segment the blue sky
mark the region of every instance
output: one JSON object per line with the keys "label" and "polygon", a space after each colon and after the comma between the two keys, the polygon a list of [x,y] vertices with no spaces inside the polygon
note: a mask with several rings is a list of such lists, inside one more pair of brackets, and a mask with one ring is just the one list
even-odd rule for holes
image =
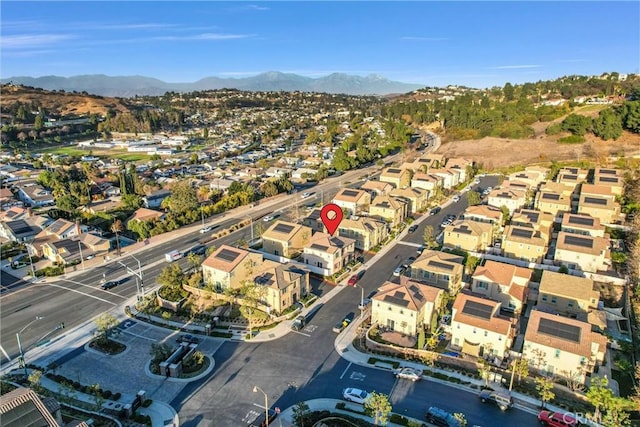
{"label": "blue sky", "polygon": [[550,79],[572,74],[594,75],[609,71],[640,73],[640,2],[477,2],[168,2],[25,2],[1,1],[0,77],[53,75],[68,76],[84,74],[143,75],[171,82],[191,82],[208,76],[243,77],[269,71],[283,71],[317,78],[335,72],[361,75],[376,74],[395,80],[434,86],[453,84],[481,87]]}

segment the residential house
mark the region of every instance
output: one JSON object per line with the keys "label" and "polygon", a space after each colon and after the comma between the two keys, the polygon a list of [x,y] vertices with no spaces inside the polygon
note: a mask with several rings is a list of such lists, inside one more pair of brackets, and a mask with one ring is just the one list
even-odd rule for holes
{"label": "residential house", "polygon": [[3,421],[3,426],[8,427],[21,427],[25,426],[52,427],[66,426],[81,427],[88,427],[87,423],[83,421],[76,421],[72,424],[65,424],[60,413],[60,405],[55,399],[50,397],[41,400],[37,393],[30,389],[21,387],[18,387],[13,390],[3,394],[0,403],[0,417]]}
{"label": "residential house", "polygon": [[42,245],[42,252],[43,256],[53,262],[61,264],[68,264],[81,261],[84,254],[92,253],[84,243],[78,240],[65,238],[66,239],[48,241]]}
{"label": "residential house", "polygon": [[22,219],[25,219],[32,216],[32,212],[31,208],[18,206],[13,206],[5,210],[0,210],[0,221],[4,222]]}
{"label": "residential house", "polygon": [[588,323],[536,310],[532,310],[528,321],[524,339],[523,356],[533,368],[546,374],[559,376],[583,383],[586,381],[587,375],[593,373],[597,367],[603,363],[606,355],[607,337],[596,332],[592,332],[592,326]]}
{"label": "residential house", "polygon": [[430,168],[429,171],[429,175],[434,175],[442,179],[442,187],[446,189],[452,188],[456,186],[460,183],[459,178],[460,178],[460,174],[458,170],[451,169],[445,168]]}
{"label": "residential house", "polygon": [[361,212],[367,212],[370,204],[371,204],[371,196],[367,191],[348,188],[342,188],[334,197],[332,202],[348,212],[351,215],[357,215]]}
{"label": "residential house", "polygon": [[540,236],[548,243],[551,237],[553,230],[554,218],[551,214],[532,209],[520,209],[514,213],[510,221],[511,225],[531,228],[538,232]]}
{"label": "residential house", "polygon": [[409,267],[409,275],[412,279],[447,291],[452,295],[458,292],[462,285],[462,279],[464,271],[463,257],[445,252],[430,250],[425,250]]}
{"label": "residential house", "polygon": [[139,208],[125,221],[125,225],[135,221],[140,222],[159,221],[163,221],[167,215],[163,212],[162,212],[146,208]]}
{"label": "residential house", "polygon": [[387,222],[393,227],[398,225],[406,219],[408,215],[408,203],[403,200],[394,198],[389,196],[376,196],[371,203],[369,210],[369,215],[374,218],[378,218]]}
{"label": "residential house", "polygon": [[505,352],[511,348],[513,340],[516,335],[516,321],[499,315],[501,303],[461,292],[457,295],[452,308],[451,335],[451,343],[453,347],[465,353],[473,356],[484,357],[492,356],[500,358],[505,357]]}
{"label": "residential house", "polygon": [[340,271],[354,258],[355,240],[353,239],[336,236],[333,237],[326,233],[315,232],[311,238],[310,244],[303,249],[303,263],[316,267],[327,270],[329,276]]}
{"label": "residential house", "polygon": [[552,188],[547,182],[536,194],[534,205],[537,210],[552,214],[555,219],[560,219],[566,213],[570,213],[572,210],[572,192],[567,186],[561,185],[566,190],[558,191],[558,188]]}
{"label": "residential house", "polygon": [[501,189],[509,190],[513,190],[524,191],[527,196],[527,205],[529,202],[529,193],[531,189],[528,183],[522,181],[510,179],[505,179],[500,186]]}
{"label": "residential house", "polygon": [[257,268],[256,274],[253,278],[254,283],[264,289],[260,299],[271,310],[277,313],[282,313],[307,295],[310,291],[309,272],[298,267],[292,264],[282,264],[268,260],[264,260]]}
{"label": "residential house", "polygon": [[307,217],[303,218],[302,224],[312,229],[313,231],[325,233],[327,230],[322,221],[321,216],[321,209],[313,209]]}
{"label": "residential house", "polygon": [[411,188],[417,188],[422,189],[428,191],[428,196],[429,198],[436,193],[439,188],[444,188],[444,181],[442,177],[426,173],[415,173],[412,178],[411,183]]}
{"label": "residential house", "polygon": [[10,241],[17,242],[24,242],[33,239],[36,235],[42,231],[42,228],[29,224],[28,219],[20,219],[6,222],[0,222],[0,236]]}
{"label": "residential house", "polygon": [[498,230],[502,228],[503,213],[498,207],[487,205],[473,205],[467,207],[459,218],[464,220],[492,224],[495,230]]}
{"label": "residential house", "polygon": [[471,178],[467,176],[467,171],[471,170],[473,166],[474,161],[461,158],[449,158],[446,164],[446,168],[456,170],[459,174],[459,182],[465,182],[469,178]]}
{"label": "residential house", "polygon": [[252,279],[256,270],[263,262],[263,258],[261,254],[225,245],[221,245],[218,249],[203,261],[202,266],[204,284],[205,283],[220,291],[226,289],[237,289],[241,287],[245,281]]}
{"label": "residential house", "polygon": [[96,234],[90,233],[84,233],[79,236],[75,239],[83,243],[82,244],[87,247],[90,253],[83,253],[82,256],[86,259],[87,256],[92,254],[108,252],[111,248],[112,243],[110,239],[104,238]]}
{"label": "residential house", "polygon": [[360,189],[369,192],[372,196],[381,195],[386,195],[390,193],[395,187],[391,184],[387,182],[380,181],[374,180],[366,180],[360,187]]}
{"label": "residential house", "polygon": [[556,182],[560,176],[566,175],[570,176],[572,175],[576,176],[578,181],[582,182],[586,181],[589,171],[588,169],[584,169],[573,167],[564,167],[559,169],[558,173],[556,177]]}
{"label": "residential house", "polygon": [[599,292],[594,289],[594,283],[592,279],[555,272],[547,270],[543,270],[539,288],[539,292],[537,302],[537,309],[546,312],[579,319],[587,321],[589,312],[597,309],[600,296]]}
{"label": "residential house", "polygon": [[542,263],[547,251],[548,243],[548,237],[533,228],[526,226],[509,225],[505,227],[505,231],[503,235],[502,248],[503,255],[506,257],[536,263]]}
{"label": "residential house", "polygon": [[491,191],[488,196],[488,204],[500,208],[505,205],[509,210],[510,214],[512,214],[518,209],[524,207],[527,201],[527,197],[526,191],[511,189],[506,189],[498,188]]}
{"label": "residential house", "polygon": [[300,254],[305,246],[309,245],[312,234],[312,229],[306,226],[279,220],[278,220],[267,229],[262,235],[263,247],[263,251],[275,255],[287,258],[293,258]]}
{"label": "residential house", "polygon": [[43,256],[42,248],[45,243],[61,240],[68,239],[75,236],[78,236],[88,231],[88,227],[85,225],[78,222],[74,223],[61,218],[59,218],[53,222],[39,233],[35,237],[27,246],[31,253],[39,256]]}
{"label": "residential house", "polygon": [[405,188],[401,189],[395,189],[389,194],[393,197],[401,199],[407,202],[409,209],[409,214],[415,214],[419,212],[423,212],[427,207],[428,197],[428,193],[426,190],[415,188]]}
{"label": "residential house", "polygon": [[395,188],[401,189],[410,186],[412,174],[410,170],[390,167],[383,170],[379,178],[379,180],[383,182],[387,182],[395,186]]}
{"label": "residential house", "polygon": [[620,220],[621,216],[620,205],[615,201],[616,195],[611,192],[611,188],[606,186],[601,185],[583,184],[581,188],[577,211],[578,213],[587,214],[599,219],[604,224],[610,224]]}
{"label": "residential house", "polygon": [[571,173],[566,172],[562,174],[562,169],[558,174],[556,178],[556,182],[562,184],[569,186],[575,189],[579,187],[580,185],[586,181],[586,175],[579,175]]}
{"label": "residential house", "polygon": [[487,260],[484,265],[477,267],[472,277],[472,283],[471,290],[475,293],[487,298],[501,302],[501,309],[516,313],[517,314],[521,313],[523,306],[527,301],[529,291],[528,287],[533,271],[529,269],[499,262]]}
{"label": "residential house", "polygon": [[371,323],[379,325],[409,336],[416,337],[421,329],[431,330],[438,325],[438,315],[444,295],[444,290],[416,282],[406,281],[400,284],[386,282],[380,287],[372,298],[371,313]]}
{"label": "residential house", "polygon": [[596,237],[604,237],[605,233],[605,226],[600,224],[600,222],[598,218],[591,217],[590,215],[578,214],[565,214],[561,224],[561,230],[565,232],[581,235],[586,235]]}
{"label": "residential house", "polygon": [[421,163],[426,164],[428,168],[442,168],[447,164],[447,160],[444,154],[432,153],[428,153],[423,155],[422,155],[418,161]]}
{"label": "residential house", "polygon": [[144,207],[150,209],[156,209],[161,207],[163,200],[171,195],[171,191],[162,189],[153,192],[150,194],[142,198]]}
{"label": "residential house", "polygon": [[355,240],[355,248],[362,251],[368,251],[381,244],[387,239],[389,231],[388,226],[385,222],[378,221],[372,218],[366,217],[359,217],[356,219],[343,219],[340,224],[338,230],[338,236],[348,238]]}
{"label": "residential house", "polygon": [[483,251],[487,247],[491,245],[493,241],[493,225],[474,221],[460,220],[456,220],[451,224],[446,226],[444,230],[444,237],[443,246],[449,248],[455,248],[475,252]]}
{"label": "residential house", "polygon": [[608,186],[613,194],[618,195],[622,195],[624,190],[624,181],[621,170],[606,168],[601,168],[599,167],[594,169],[594,175],[593,184],[597,185],[601,185]]}
{"label": "residential house", "polygon": [[603,237],[595,237],[559,231],[558,235],[554,257],[554,261],[570,268],[590,272],[607,271],[611,263],[610,256],[608,234]]}
{"label": "residential house", "polygon": [[13,207],[21,207],[25,204],[23,202],[15,198],[12,192],[9,188],[0,188],[0,210],[5,211]]}
{"label": "residential house", "polygon": [[527,184],[530,189],[536,189],[540,183],[544,181],[547,172],[542,173],[541,171],[535,170],[526,169],[523,171],[511,173],[508,177],[508,181],[521,182]]}
{"label": "residential house", "polygon": [[18,198],[28,206],[31,207],[41,207],[55,205],[55,200],[51,192],[41,186],[36,184],[37,185],[23,186],[17,186]]}

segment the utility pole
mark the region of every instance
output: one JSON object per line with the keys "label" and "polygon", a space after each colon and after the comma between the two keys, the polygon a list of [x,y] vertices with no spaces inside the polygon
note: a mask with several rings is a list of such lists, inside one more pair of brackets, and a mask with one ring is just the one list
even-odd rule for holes
{"label": "utility pole", "polygon": [[[137,272],[129,267],[125,264],[123,262],[119,261],[117,262],[121,265],[126,269],[128,273],[135,276],[136,280],[137,294],[137,298],[139,302],[143,296],[144,298],[144,291],[142,273],[140,266],[139,260],[135,259],[138,261],[139,265],[139,271]],[[139,278],[140,282],[137,282]],[[140,283],[141,285],[138,284]]]}
{"label": "utility pole", "polygon": [[83,254],[81,246],[81,242],[79,241],[78,240],[78,245],[79,251],[81,258],[82,266],[82,270],[85,270],[85,267]]}

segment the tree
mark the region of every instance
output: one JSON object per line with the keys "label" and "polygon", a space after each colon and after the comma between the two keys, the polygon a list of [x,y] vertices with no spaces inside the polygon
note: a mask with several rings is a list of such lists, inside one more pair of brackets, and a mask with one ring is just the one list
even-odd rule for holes
{"label": "tree", "polygon": [[510,217],[511,217],[509,208],[506,206],[504,205],[500,207],[500,209],[502,213],[502,221],[503,225],[507,223],[510,219]]}
{"label": "tree", "polygon": [[479,205],[482,203],[482,199],[481,194],[475,191],[468,191],[466,197],[467,197],[467,201],[469,206]]}
{"label": "tree", "polygon": [[508,82],[504,85],[503,92],[504,96],[504,100],[508,102],[514,100],[514,89],[513,85],[509,82]]}
{"label": "tree", "polygon": [[264,312],[258,309],[258,305],[264,295],[265,290],[263,286],[258,285],[251,281],[245,281],[239,291],[239,293],[243,300],[240,310],[241,315],[246,318],[249,323],[249,335],[252,336],[252,325],[258,321],[267,319],[267,314]]}
{"label": "tree", "polygon": [[523,358],[519,358],[514,362],[515,364],[515,374],[516,374],[518,378],[518,382],[521,382],[522,378],[523,377],[527,377],[529,374],[529,362],[528,360]]}
{"label": "tree", "polygon": [[606,427],[630,427],[632,424],[630,420],[630,416],[627,410],[633,410],[633,403],[622,397],[613,397],[609,402],[607,406],[607,411],[602,420],[602,424]]}
{"label": "tree", "polygon": [[477,366],[478,372],[481,378],[485,380],[485,385],[488,386],[488,381],[491,374],[491,367],[488,362],[484,359],[479,359],[477,363]]}
{"label": "tree", "polygon": [[191,269],[196,270],[199,268],[202,263],[203,259],[203,257],[195,253],[192,252],[188,254],[187,259]]}
{"label": "tree", "polygon": [[554,384],[552,378],[544,376],[546,377],[535,377],[536,389],[538,393],[541,400],[541,407],[544,408],[546,407],[546,403],[554,399],[556,394],[553,392]]}
{"label": "tree", "polygon": [[106,343],[109,339],[109,337],[115,327],[119,324],[119,320],[112,315],[108,313],[104,313],[96,318],[94,322],[95,323],[97,332],[99,336],[99,339],[102,343]]}
{"label": "tree", "polygon": [[173,352],[173,348],[170,344],[166,343],[152,343],[151,345],[150,354],[153,361],[159,363],[165,360],[170,357]]}
{"label": "tree", "polygon": [[618,139],[623,134],[622,122],[622,118],[610,108],[601,110],[597,118],[593,119],[593,133],[597,136],[605,140],[613,139],[614,140]]}
{"label": "tree", "polygon": [[600,419],[601,411],[606,409],[614,397],[613,391],[608,387],[608,379],[605,377],[592,376],[586,395],[588,400],[595,409],[594,415],[596,419]]}
{"label": "tree", "polygon": [[621,113],[624,128],[632,132],[636,133],[640,133],[640,100],[624,102]]}
{"label": "tree", "polygon": [[379,425],[379,423],[386,425],[390,413],[392,409],[388,396],[382,393],[372,392],[364,402],[365,413],[374,418],[374,425]]}
{"label": "tree", "polygon": [[469,255],[466,260],[465,266],[468,273],[469,274],[471,274],[475,269],[480,262],[480,258],[473,256]]}
{"label": "tree", "polygon": [[173,213],[181,214],[190,211],[195,211],[198,207],[198,201],[196,191],[187,180],[174,183],[171,189],[171,195],[162,201],[162,205],[167,208]]}
{"label": "tree", "polygon": [[425,226],[423,238],[425,243],[425,246],[429,249],[437,248],[438,244],[436,240],[436,236],[434,234],[434,230],[433,226],[429,225]]}
{"label": "tree", "polygon": [[563,120],[561,125],[563,130],[570,132],[574,135],[584,136],[587,132],[591,130],[592,124],[592,120],[588,117],[580,115],[575,114],[571,114]]}
{"label": "tree", "polygon": [[28,381],[30,388],[31,388],[37,393],[43,392],[42,391],[41,381],[43,372],[34,368],[29,375],[28,377]]}
{"label": "tree", "polygon": [[123,225],[121,220],[120,219],[116,219],[111,225],[110,230],[116,235],[117,255],[120,256],[121,254],[121,248],[120,244],[119,235],[123,230]]}
{"label": "tree", "polygon": [[297,427],[304,427],[304,422],[306,418],[310,413],[310,409],[308,405],[305,401],[301,401],[296,404],[293,409],[293,421]]}
{"label": "tree", "polygon": [[162,269],[156,280],[160,284],[164,286],[175,287],[181,286],[184,278],[184,274],[179,264],[174,263]]}
{"label": "tree", "polygon": [[124,208],[130,210],[134,210],[140,208],[142,205],[142,198],[139,196],[135,194],[123,194],[121,197],[121,201],[123,205]]}

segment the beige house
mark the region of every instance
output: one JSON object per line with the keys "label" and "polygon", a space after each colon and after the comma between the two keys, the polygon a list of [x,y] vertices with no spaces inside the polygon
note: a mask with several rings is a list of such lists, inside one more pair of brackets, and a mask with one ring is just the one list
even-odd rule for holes
{"label": "beige house", "polygon": [[391,184],[387,182],[372,180],[366,180],[360,187],[360,189],[368,192],[373,195],[386,195],[390,193],[395,187]]}
{"label": "beige house", "polygon": [[316,267],[327,270],[329,276],[339,272],[354,258],[355,240],[353,239],[335,236],[333,237],[326,233],[315,232],[311,239],[310,244],[303,249],[303,263]]}
{"label": "beige house", "polygon": [[575,214],[565,214],[561,224],[561,230],[570,233],[581,235],[586,235],[596,237],[604,237],[605,233],[605,227],[601,225],[599,219],[589,216],[591,215]]}
{"label": "beige house", "polygon": [[515,211],[525,206],[527,200],[526,191],[521,190],[497,188],[491,191],[488,196],[488,204],[500,208],[506,205],[511,215]]}
{"label": "beige house", "polygon": [[546,189],[542,189],[536,194],[535,201],[535,207],[537,210],[551,214],[556,218],[561,218],[566,213],[572,211],[571,200],[571,195],[567,195]]}
{"label": "beige house", "polygon": [[427,207],[428,199],[428,193],[426,190],[415,188],[403,188],[392,190],[390,194],[393,197],[402,199],[408,203],[409,211],[410,214],[413,214],[424,211]]}
{"label": "beige house", "polygon": [[578,204],[577,212],[581,214],[585,214],[599,219],[602,224],[612,224],[621,219],[621,213],[620,206],[613,198],[604,195],[599,196],[581,193]]}
{"label": "beige house", "polygon": [[411,171],[407,169],[403,169],[399,168],[390,167],[383,170],[379,178],[379,180],[383,182],[387,182],[394,185],[397,189],[404,188],[410,186],[411,180]]}
{"label": "beige house", "polygon": [[77,240],[67,239],[62,239],[60,240],[55,240],[44,243],[41,248],[43,256],[53,262],[64,264],[69,264],[76,261],[82,261],[83,256],[93,252],[83,243]]}
{"label": "beige house", "polygon": [[461,217],[466,220],[484,223],[492,224],[496,230],[500,229],[502,225],[503,213],[498,207],[487,205],[474,205],[466,208]]}
{"label": "beige house", "polygon": [[367,211],[371,202],[371,196],[367,191],[348,188],[342,188],[334,197],[332,202],[348,212],[349,214],[354,215]]}
{"label": "beige house", "polygon": [[569,186],[575,189],[586,180],[586,176],[578,175],[566,172],[564,174],[561,170],[556,177],[556,182],[562,184]]}
{"label": "beige house", "polygon": [[540,236],[548,242],[549,242],[553,230],[554,218],[552,214],[531,209],[520,209],[514,213],[510,221],[511,225],[531,228],[538,232]]}
{"label": "beige house", "polygon": [[604,168],[595,168],[594,175],[593,184],[597,185],[601,185],[608,186],[613,194],[618,195],[622,195],[624,190],[624,182],[623,178],[622,171],[616,169]]}
{"label": "beige house", "polygon": [[437,325],[438,311],[442,303],[444,291],[441,289],[411,281],[406,281],[402,284],[386,282],[379,288],[372,299],[371,318],[371,323],[380,325],[409,336],[417,336],[421,328],[430,330]]}
{"label": "beige house", "polygon": [[526,303],[529,292],[528,286],[533,270],[490,260],[487,260],[483,266],[478,266],[473,274],[471,290],[475,293],[492,300],[501,301],[501,309],[517,313],[520,313],[524,304]]}
{"label": "beige house", "polygon": [[517,259],[530,262],[541,263],[546,254],[548,241],[540,232],[532,228],[528,227],[510,225],[505,228],[502,244],[502,251],[504,256],[510,258]]}
{"label": "beige house", "polygon": [[436,192],[438,188],[444,188],[444,180],[440,177],[432,174],[424,173],[415,173],[412,178],[411,183],[411,188],[417,188],[422,189],[428,191],[430,196]]}
{"label": "beige house", "polygon": [[261,302],[275,312],[281,313],[293,305],[310,292],[309,276],[309,272],[291,264],[282,264],[268,260],[264,260],[262,264],[258,267],[253,280],[255,284],[261,287]]}
{"label": "beige house", "polygon": [[560,231],[558,234],[554,258],[555,261],[572,269],[576,269],[589,272],[607,271],[611,263],[610,258],[608,234],[606,237],[596,237],[581,235]]}
{"label": "beige house", "polygon": [[459,172],[460,178],[459,177],[460,182],[465,182],[469,178],[471,178],[467,176],[467,171],[473,167],[473,160],[470,160],[462,158],[449,158],[446,164],[447,168],[456,170]]}
{"label": "beige house", "polygon": [[259,266],[263,261],[262,255],[226,245],[222,245],[202,262],[203,282],[220,291],[228,288],[237,289],[241,287],[245,281],[252,279]]}
{"label": "beige house", "polygon": [[151,209],[145,208],[138,208],[125,222],[125,226],[134,221],[143,222],[156,221],[154,220],[161,221],[165,219],[166,213],[162,212]]}
{"label": "beige house", "polygon": [[523,191],[528,195],[528,194],[531,189],[528,183],[521,181],[510,179],[505,179],[500,186],[503,189]]}
{"label": "beige house", "polygon": [[481,251],[492,244],[493,238],[493,225],[479,222],[463,220],[458,220],[445,227],[444,232],[444,239],[443,246],[449,248],[453,248],[476,252]]}
{"label": "beige house", "polygon": [[389,230],[385,222],[378,221],[368,217],[359,217],[356,219],[343,219],[339,226],[338,231],[339,236],[355,240],[355,248],[364,251],[368,251],[381,244],[387,239]]}
{"label": "beige house", "polygon": [[458,292],[462,285],[462,279],[464,271],[463,257],[445,252],[429,250],[425,250],[409,267],[409,276],[414,280],[442,289],[446,290],[452,295]]}
{"label": "beige house", "polygon": [[448,189],[454,187],[460,183],[459,179],[460,177],[459,171],[451,169],[445,168],[429,168],[429,174],[437,176],[441,178],[443,184],[443,188]]}
{"label": "beige house", "polygon": [[43,253],[43,247],[46,243],[50,243],[78,236],[88,231],[88,226],[77,222],[73,222],[60,218],[54,221],[35,236],[33,240],[27,244],[27,248],[32,255],[45,256]]}
{"label": "beige house", "polygon": [[562,175],[572,175],[576,176],[578,180],[582,182],[586,181],[589,171],[588,169],[584,169],[573,167],[564,167],[558,170],[558,177]]}
{"label": "beige house", "polygon": [[594,372],[595,368],[603,363],[606,354],[607,340],[606,336],[593,332],[590,324],[579,320],[562,317],[536,310],[532,310],[528,322],[524,339],[523,356],[534,369],[548,374],[557,375],[584,383],[586,379],[586,375]]}
{"label": "beige house", "polygon": [[309,244],[312,233],[312,229],[306,226],[278,220],[267,229],[262,235],[263,245],[263,251],[271,254],[288,258],[294,258],[302,252],[303,248]]}
{"label": "beige house", "polygon": [[409,209],[408,207],[408,203],[400,199],[397,199],[390,196],[376,196],[371,203],[369,210],[369,214],[371,217],[383,220],[389,223],[392,227],[398,225],[407,218]]}
{"label": "beige house", "polygon": [[452,336],[451,343],[454,348],[459,349],[466,354],[483,357],[492,355],[501,358],[505,357],[505,352],[510,349],[516,333],[516,324],[509,319],[500,315],[500,302],[466,294],[461,292],[457,296],[452,309],[451,332]]}
{"label": "beige house", "polygon": [[537,304],[539,310],[560,315],[587,320],[589,311],[597,309],[600,296],[599,292],[594,289],[594,284],[592,279],[575,276],[544,270],[541,279]]}
{"label": "beige house", "polygon": [[533,189],[537,188],[540,183],[544,181],[546,176],[547,172],[543,172],[538,170],[528,169],[528,168],[523,171],[513,173],[508,176],[508,180],[511,181],[523,182]]}
{"label": "beige house", "polygon": [[315,209],[310,212],[308,216],[304,218],[302,222],[304,226],[311,228],[315,232],[321,232],[325,233],[327,230],[323,223],[321,219],[321,209]]}

